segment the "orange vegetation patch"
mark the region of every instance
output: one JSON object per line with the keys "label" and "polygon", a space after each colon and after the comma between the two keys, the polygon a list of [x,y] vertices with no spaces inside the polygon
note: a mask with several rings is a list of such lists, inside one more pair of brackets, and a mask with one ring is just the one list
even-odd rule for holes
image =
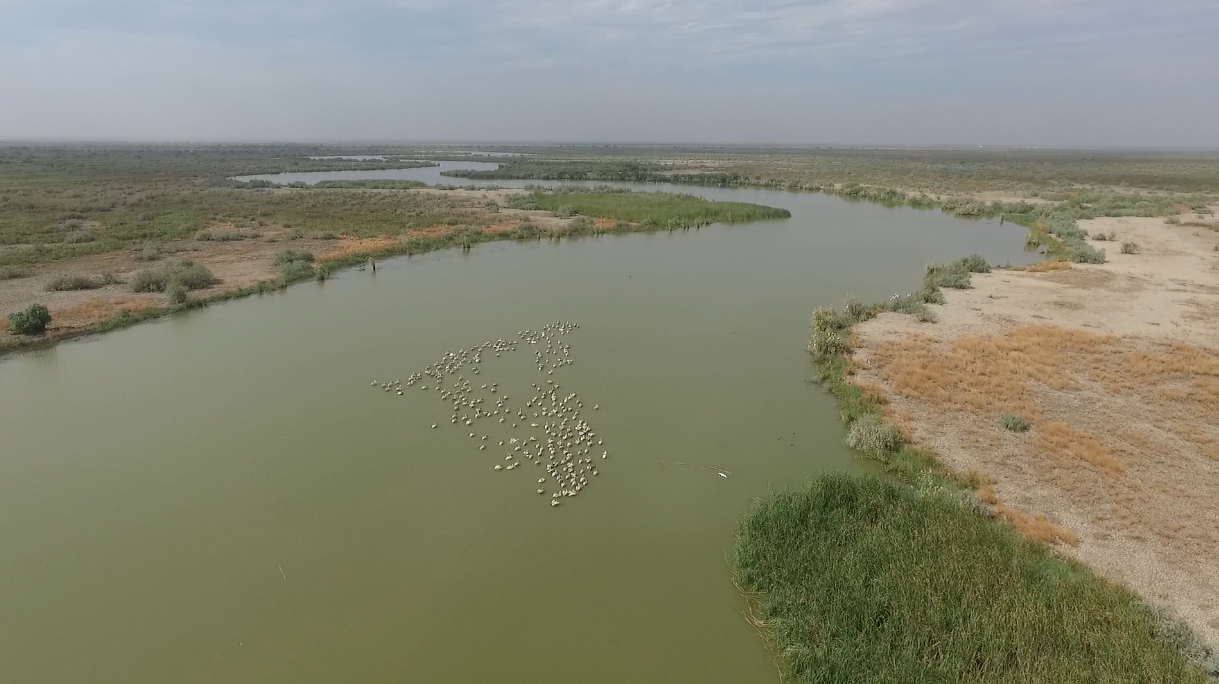
{"label": "orange vegetation patch", "polygon": [[408,238],[436,238],[445,236],[452,231],[453,226],[445,224],[440,224],[423,228],[418,228],[410,230],[406,234]]}
{"label": "orange vegetation patch", "polygon": [[382,236],[370,238],[360,238],[344,237],[337,241],[333,249],[324,253],[318,257],[318,261],[325,262],[345,258],[355,254],[372,253],[393,249],[401,245],[400,239],[389,236]]}
{"label": "orange vegetation patch", "polygon": [[1036,273],[1041,272],[1069,270],[1073,267],[1070,262],[1062,261],[1043,261],[1035,264],[1024,266],[1014,266],[1009,270],[1032,272]]}
{"label": "orange vegetation patch", "polygon": [[593,221],[594,228],[598,230],[606,230],[611,228],[616,224],[616,220],[608,218],[594,218]]}
{"label": "orange vegetation patch", "polygon": [[514,222],[501,222],[485,227],[483,232],[490,234],[499,234],[514,231],[518,224]]}
{"label": "orange vegetation patch", "polygon": [[969,336],[956,339],[945,351],[934,337],[926,335],[913,336],[907,339],[881,342],[873,354],[873,362],[883,369],[882,375],[898,394],[932,404],[946,404],[962,409],[991,411],[1000,408],[1015,412],[1036,413],[1036,407],[1030,400],[1028,383],[1039,382],[1060,390],[1069,388],[1073,383],[1059,372],[1072,352],[1084,351],[1105,343],[1108,338],[1087,332],[1047,326],[1029,326],[1013,329],[998,337]]}
{"label": "orange vegetation patch", "polygon": [[53,318],[58,327],[82,327],[111,317],[123,310],[133,314],[156,306],[157,300],[152,295],[132,295],[130,296],[98,297],[77,305],[54,311]]}
{"label": "orange vegetation patch", "polygon": [[1038,446],[1052,453],[1069,458],[1076,458],[1105,469],[1117,472],[1123,472],[1121,464],[1109,454],[1097,439],[1087,434],[1075,430],[1063,422],[1051,422],[1038,429],[1037,434]]}
{"label": "orange vegetation patch", "polygon": [[[1017,483],[1022,496],[1042,496],[1043,491],[1066,497],[1099,527],[1119,531],[1137,540],[1153,534],[1174,548],[1192,554],[1212,551],[1219,542],[1219,502],[1209,493],[1219,490],[1219,420],[1219,350],[1180,343],[1154,343],[1044,325],[1015,327],[998,334],[965,336],[944,342],[927,335],[885,339],[875,345],[855,382],[871,396],[871,381],[891,392],[886,413],[913,411],[916,425],[935,427],[919,433],[925,441],[935,442],[943,434],[971,454],[972,463],[999,477],[999,482]],[[1070,542],[1070,537],[1035,516],[1000,512],[1030,536]],[[1027,433],[1009,432],[997,420],[1004,413],[1020,414],[1032,427]]]}
{"label": "orange vegetation patch", "polygon": [[1064,543],[1075,546],[1079,541],[1078,535],[1068,529],[1055,525],[1044,516],[1039,514],[1031,516],[997,502],[994,506],[996,514],[1009,523],[1024,535],[1048,543]]}

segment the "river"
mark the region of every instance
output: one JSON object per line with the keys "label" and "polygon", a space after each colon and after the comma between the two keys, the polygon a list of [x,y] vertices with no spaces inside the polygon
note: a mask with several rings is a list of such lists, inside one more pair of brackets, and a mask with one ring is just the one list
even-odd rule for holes
{"label": "river", "polygon": [[[682,192],[788,208],[792,219],[685,231],[479,246],[381,262],[376,271],[357,271],[6,359],[0,363],[0,658],[4,681],[34,683],[255,682],[732,683],[779,681],[769,652],[747,621],[729,570],[734,526],[753,499],[825,471],[860,468],[844,445],[833,399],[811,382],[806,343],[810,310],[853,294],[870,301],[918,288],[925,264],[977,252],[994,262],[1028,262],[1022,228],[805,194],[760,190],[681,187]],[[584,402],[579,415],[596,431],[595,474],[583,490],[552,507],[553,478],[513,450],[511,440],[539,436],[550,417],[452,423],[452,412],[429,377],[398,394],[369,383],[403,380],[449,353],[563,320],[581,327],[557,338],[575,363],[538,371],[534,345],[523,344],[461,371],[489,411],[505,396],[517,411],[550,381]],[[276,179],[393,178],[465,184],[438,171],[476,163],[444,162],[440,168],[293,175]]]}

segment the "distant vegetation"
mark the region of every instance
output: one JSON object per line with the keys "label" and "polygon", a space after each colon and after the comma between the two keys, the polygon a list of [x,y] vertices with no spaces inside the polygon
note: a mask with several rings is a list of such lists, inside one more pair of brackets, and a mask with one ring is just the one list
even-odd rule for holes
{"label": "distant vegetation", "polygon": [[715,223],[738,223],[790,217],[790,211],[744,203],[715,202],[691,195],[664,193],[645,193],[624,191],[606,187],[590,188],[563,188],[552,190],[536,190],[530,194],[509,196],[508,205],[518,209],[548,210],[560,216],[578,215],[600,218],[606,218],[640,224],[645,228],[666,229],[678,229]]}
{"label": "distant vegetation", "polygon": [[[433,225],[477,222],[481,212],[474,201],[445,195],[383,192],[419,186],[411,181],[339,181],[283,190],[268,182],[241,183],[229,180],[229,176],[287,171],[399,168],[405,164],[393,157],[386,161],[310,160],[307,155],[331,150],[317,146],[219,146],[181,147],[121,145],[105,146],[0,146],[0,267],[27,265],[123,249],[142,250],[148,245],[195,237],[205,240],[248,239],[270,229],[288,228],[302,234],[340,232],[359,237],[400,235],[413,228]],[[149,259],[159,256],[149,249]]]}

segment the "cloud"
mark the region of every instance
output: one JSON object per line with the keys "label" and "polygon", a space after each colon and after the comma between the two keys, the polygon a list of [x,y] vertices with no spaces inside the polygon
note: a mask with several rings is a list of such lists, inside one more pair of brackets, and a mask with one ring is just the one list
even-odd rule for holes
{"label": "cloud", "polygon": [[[18,104],[0,108],[0,137],[43,135],[154,137],[505,138],[656,139],[657,134],[718,140],[948,142],[1219,145],[1213,124],[1219,97],[1200,85],[1218,61],[1219,4],[1212,0],[1148,3],[1137,0],[1032,0],[979,3],[965,0],[585,0],[349,0],[178,0],[0,0],[0,90]],[[1166,97],[1188,111],[1165,110]],[[781,112],[758,103],[783,103]]]}

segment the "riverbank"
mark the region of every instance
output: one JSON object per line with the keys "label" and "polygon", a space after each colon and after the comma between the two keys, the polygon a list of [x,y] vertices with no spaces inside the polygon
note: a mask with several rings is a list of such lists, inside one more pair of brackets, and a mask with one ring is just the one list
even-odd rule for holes
{"label": "riverbank", "polygon": [[[1219,269],[1219,232],[1205,228],[1167,224],[1161,219],[1128,218],[1087,221],[1082,227],[1092,234],[1117,234],[1108,251],[1105,264],[1077,264],[1068,270],[1004,271],[974,276],[971,290],[945,290],[946,305],[934,307],[940,323],[921,326],[907,317],[885,314],[856,327],[855,383],[879,389],[887,399],[885,413],[918,443],[928,445],[953,471],[981,473],[980,497],[1016,523],[1040,516],[1078,540],[1061,550],[1155,602],[1169,606],[1210,642],[1219,646],[1219,570],[1212,561],[1219,544],[1219,425]],[[1031,427],[1021,433],[1003,429],[997,421],[1005,412],[1022,416]],[[1137,245],[1137,253],[1123,254],[1117,247],[1125,242]],[[1191,216],[1183,222],[1208,223],[1207,217]]]}
{"label": "riverbank", "polygon": [[[757,593],[760,624],[782,653],[792,675],[805,682],[853,661],[907,663],[901,674],[922,673],[942,681],[989,681],[996,673],[1026,681],[1202,681],[1160,658],[1167,642],[1216,676],[1219,656],[1197,639],[1219,644],[1219,579],[1212,561],[1219,527],[1219,435],[1213,421],[1219,407],[1219,228],[1209,212],[1173,218],[1099,218],[1081,223],[1095,247],[1108,247],[1104,264],[1050,262],[1025,269],[976,273],[923,299],[919,317],[856,304],[817,314],[811,345],[820,372],[840,402],[851,445],[879,461],[903,489],[847,497],[870,512],[865,523],[826,518],[817,533],[802,532],[810,511],[830,509],[836,488],[874,490],[881,485],[817,480],[808,491],[774,496],[755,507],[743,525],[736,559],[744,590]],[[1066,586],[1040,581],[1027,588],[981,571],[996,554],[1075,578]],[[860,610],[834,610],[818,577],[839,572],[863,592],[853,602],[889,616],[872,625]],[[938,626],[890,630],[888,623],[916,607],[919,614],[948,614]],[[1137,661],[1124,672],[1107,669],[1120,658],[1100,657],[1086,642],[1124,645]],[[1126,595],[1124,586],[1165,614],[1100,597]],[[867,539],[905,560],[872,563]],[[1098,618],[1065,635],[1058,627],[1091,610]],[[953,612],[973,596],[982,596],[971,611]],[[967,572],[945,572],[959,555]],[[1099,575],[1079,571],[1068,559],[1081,561]],[[1171,626],[1180,618],[1196,636]],[[1016,542],[1016,531],[1040,543]],[[1047,666],[1039,671],[1025,670],[1031,661]],[[1159,639],[1138,641],[1153,631]]]}
{"label": "riverbank", "polygon": [[[418,188],[367,188],[364,184],[354,188],[267,188],[242,191],[255,203],[261,198],[270,208],[310,203],[321,212],[310,218],[314,227],[329,220],[337,227],[352,219],[339,209],[361,205],[434,208],[422,211],[425,221],[406,216],[353,230],[303,231],[284,220],[263,220],[240,224],[218,221],[187,239],[157,241],[137,250],[117,249],[43,263],[8,266],[13,277],[0,278],[0,312],[17,312],[37,303],[48,307],[52,318],[45,335],[16,335],[5,326],[0,331],[0,353],[44,346],[83,335],[99,333],[216,302],[277,290],[302,280],[325,279],[337,270],[392,256],[419,254],[439,249],[465,248],[487,241],[595,236],[602,234],[684,229],[714,222],[739,222],[789,217],[787,211],[747,204],[712,202],[689,196],[579,190],[555,193],[523,193],[519,191]],[[139,272],[185,258],[210,270],[215,283],[191,292],[186,300],[174,302],[168,292],[133,292],[129,282]],[[313,257],[308,265],[288,271],[281,267],[282,254],[290,250]],[[58,290],[53,287],[55,281],[90,283],[87,288]]]}

